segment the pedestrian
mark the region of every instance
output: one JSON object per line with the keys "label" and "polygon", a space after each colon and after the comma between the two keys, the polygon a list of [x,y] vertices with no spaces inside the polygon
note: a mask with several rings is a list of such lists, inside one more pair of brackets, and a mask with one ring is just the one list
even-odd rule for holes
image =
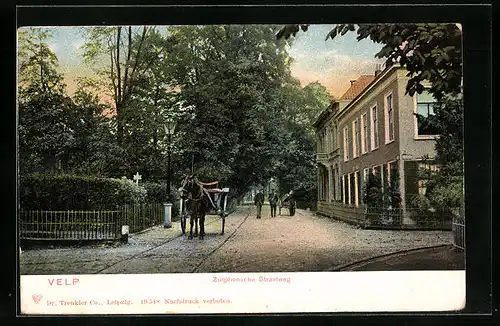
{"label": "pedestrian", "polygon": [[258,191],[255,197],[255,203],[257,210],[257,219],[260,219],[261,217],[262,206],[264,202],[264,196],[261,190],[258,190]]}
{"label": "pedestrian", "polygon": [[272,192],[269,196],[269,202],[271,210],[271,217],[276,217],[276,212],[277,208],[278,198],[277,194],[274,192]]}
{"label": "pedestrian", "polygon": [[289,203],[289,208],[290,216],[294,216],[295,214],[296,202],[294,198],[292,197],[291,196]]}

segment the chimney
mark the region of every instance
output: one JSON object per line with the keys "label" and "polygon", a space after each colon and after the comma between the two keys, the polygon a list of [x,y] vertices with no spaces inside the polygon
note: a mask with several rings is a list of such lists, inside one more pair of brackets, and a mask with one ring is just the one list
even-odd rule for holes
{"label": "chimney", "polygon": [[355,80],[350,80],[351,86],[357,81]]}
{"label": "chimney", "polygon": [[382,65],[378,64],[376,66],[375,74],[374,74],[376,78],[380,73],[381,71],[381,66]]}

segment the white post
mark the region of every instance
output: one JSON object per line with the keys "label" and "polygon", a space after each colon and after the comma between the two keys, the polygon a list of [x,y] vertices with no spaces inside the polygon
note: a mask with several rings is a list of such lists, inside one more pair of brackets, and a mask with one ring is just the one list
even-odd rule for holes
{"label": "white post", "polygon": [[127,225],[122,225],[121,234],[121,241],[124,242],[128,242],[129,228],[129,226]]}
{"label": "white post", "polygon": [[164,228],[171,228],[172,225],[171,220],[171,214],[172,204],[170,203],[164,203]]}
{"label": "white post", "polygon": [[227,206],[227,198],[229,194],[229,188],[224,188],[221,190],[223,190],[225,194],[224,198],[223,209],[222,207],[223,211],[222,213],[226,216],[227,214],[226,210]]}

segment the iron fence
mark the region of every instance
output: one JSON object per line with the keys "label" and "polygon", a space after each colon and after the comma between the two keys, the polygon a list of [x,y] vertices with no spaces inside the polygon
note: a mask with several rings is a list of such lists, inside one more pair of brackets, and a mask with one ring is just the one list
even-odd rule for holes
{"label": "iron fence", "polygon": [[120,230],[118,226],[120,217],[120,211],[21,211],[19,217],[20,239],[43,239],[52,240],[56,239],[75,240],[112,240],[117,239],[120,235]]}
{"label": "iron fence", "polygon": [[358,206],[345,204],[337,202],[331,202],[319,201],[317,213],[366,228],[393,229],[429,229],[452,230],[452,222],[455,215],[451,211],[435,210],[423,210],[395,208],[370,208],[362,205]]}
{"label": "iron fence", "polygon": [[163,211],[163,204],[142,204],[140,205],[125,205],[115,210],[77,211],[73,210],[67,211],[19,211],[19,225],[20,239],[27,240],[118,240],[121,236],[121,225],[129,225],[129,233],[134,233],[162,223]]}
{"label": "iron fence", "polygon": [[135,233],[163,223],[164,206],[161,204],[138,204],[136,205],[124,205],[121,210],[122,214],[122,225],[129,225],[129,233]]}
{"label": "iron fence", "polygon": [[358,207],[347,205],[343,205],[336,202],[331,208],[331,217],[353,224],[365,227],[366,223],[366,211],[364,207]]}
{"label": "iron fence", "polygon": [[442,210],[428,210],[408,209],[394,208],[390,209],[370,208],[366,208],[366,221],[365,226],[368,228],[387,228],[410,229],[432,229],[451,230],[453,216],[451,212]]}
{"label": "iron fence", "polygon": [[462,214],[459,215],[461,216],[458,216],[454,217],[452,227],[454,238],[454,246],[457,248],[464,250],[465,248],[465,220]]}

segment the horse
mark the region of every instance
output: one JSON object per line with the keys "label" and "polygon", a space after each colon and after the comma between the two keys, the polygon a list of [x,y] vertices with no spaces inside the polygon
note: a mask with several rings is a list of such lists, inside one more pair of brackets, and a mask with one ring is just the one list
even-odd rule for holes
{"label": "horse", "polygon": [[[209,186],[217,184],[217,182],[207,183],[200,182],[194,174],[186,176],[182,182],[179,190],[182,200],[189,205],[189,210],[191,214],[190,221],[190,230],[189,239],[193,239],[193,225],[195,228],[195,232],[194,237],[198,236],[198,223],[200,227],[200,240],[202,240],[205,235],[204,223],[206,215],[211,208],[218,212],[222,219],[222,230],[221,234],[224,234],[225,218],[227,215],[225,211],[225,202],[223,207],[221,210],[220,203],[217,206],[212,199],[209,193],[220,193],[228,191],[217,189],[205,189],[204,186]],[[185,224],[183,228],[183,234],[185,231]],[[218,197],[221,201],[222,196]],[[183,222],[181,216],[181,224]]]}

